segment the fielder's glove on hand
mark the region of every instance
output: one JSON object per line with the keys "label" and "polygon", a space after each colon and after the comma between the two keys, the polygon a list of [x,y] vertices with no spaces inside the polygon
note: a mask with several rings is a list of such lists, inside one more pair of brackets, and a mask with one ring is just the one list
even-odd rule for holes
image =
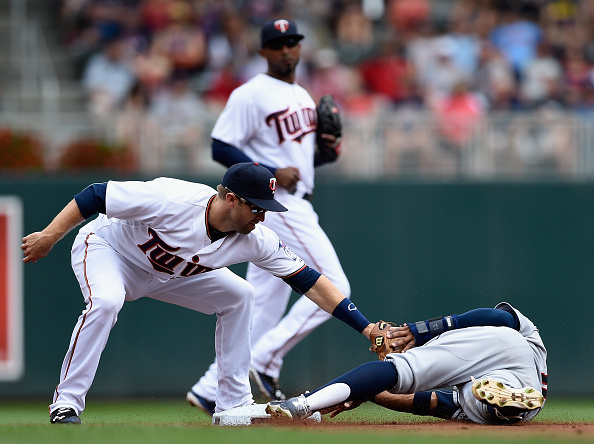
{"label": "fielder's glove on hand", "polygon": [[[342,123],[340,113],[331,95],[324,95],[319,101],[316,109],[317,113],[317,127],[316,134],[317,148],[320,159],[326,163],[335,161],[340,154],[340,148],[342,136]],[[321,136],[324,134],[335,136],[336,141],[333,143]]]}
{"label": "fielder's glove on hand", "polygon": [[370,334],[370,340],[372,344],[369,350],[372,352],[377,354],[380,360],[385,360],[387,354],[392,353],[399,353],[403,349],[398,345],[394,346],[390,345],[395,341],[386,336],[391,326],[396,326],[392,322],[379,321],[374,326]]}

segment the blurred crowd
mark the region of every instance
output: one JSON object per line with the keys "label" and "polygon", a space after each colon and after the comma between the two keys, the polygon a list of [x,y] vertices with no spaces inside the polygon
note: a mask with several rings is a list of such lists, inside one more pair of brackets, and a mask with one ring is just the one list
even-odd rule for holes
{"label": "blurred crowd", "polygon": [[140,128],[166,128],[166,136],[192,153],[192,146],[201,136],[195,120],[219,113],[232,90],[267,67],[259,54],[259,29],[263,23],[278,16],[294,19],[306,37],[302,42],[302,58],[296,79],[316,99],[326,93],[333,94],[346,118],[369,119],[391,110],[423,109],[433,113],[441,129],[444,151],[464,142],[471,124],[490,112],[514,110],[567,109],[578,112],[594,110],[594,0],[219,0],[62,0],[62,39],[78,66],[79,74],[88,95],[91,114],[99,119],[119,114],[122,138]]}

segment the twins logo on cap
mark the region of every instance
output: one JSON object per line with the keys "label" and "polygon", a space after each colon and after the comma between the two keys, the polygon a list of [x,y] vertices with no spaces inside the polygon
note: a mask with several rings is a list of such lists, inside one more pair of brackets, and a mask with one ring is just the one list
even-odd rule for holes
{"label": "twins logo on cap", "polygon": [[274,195],[275,189],[276,191],[276,187],[277,179],[275,177],[271,177],[273,178],[270,178],[270,188]]}
{"label": "twins logo on cap", "polygon": [[287,20],[281,19],[274,22],[274,28],[281,32],[284,33],[289,29],[289,23]]}

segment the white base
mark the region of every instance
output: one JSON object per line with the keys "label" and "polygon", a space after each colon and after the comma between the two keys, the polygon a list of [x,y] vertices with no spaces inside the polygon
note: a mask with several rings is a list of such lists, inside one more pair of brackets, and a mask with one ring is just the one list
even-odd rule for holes
{"label": "white base", "polygon": [[255,404],[251,405],[238,407],[214,414],[212,420],[212,425],[225,426],[242,426],[266,422],[270,419],[270,415],[265,412],[266,404]]}
{"label": "white base", "polygon": [[[212,425],[221,426],[250,426],[248,425],[267,423],[270,419],[270,414],[265,413],[266,404],[254,404],[252,405],[244,406],[231,409],[218,413],[213,414]],[[321,423],[321,413],[316,412],[306,419]]]}

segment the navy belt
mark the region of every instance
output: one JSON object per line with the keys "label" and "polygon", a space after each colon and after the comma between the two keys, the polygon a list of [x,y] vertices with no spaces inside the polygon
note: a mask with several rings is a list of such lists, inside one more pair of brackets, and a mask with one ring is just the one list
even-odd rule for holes
{"label": "navy belt", "polygon": [[313,194],[307,193],[306,193],[301,197],[305,200],[311,203],[313,200]]}

